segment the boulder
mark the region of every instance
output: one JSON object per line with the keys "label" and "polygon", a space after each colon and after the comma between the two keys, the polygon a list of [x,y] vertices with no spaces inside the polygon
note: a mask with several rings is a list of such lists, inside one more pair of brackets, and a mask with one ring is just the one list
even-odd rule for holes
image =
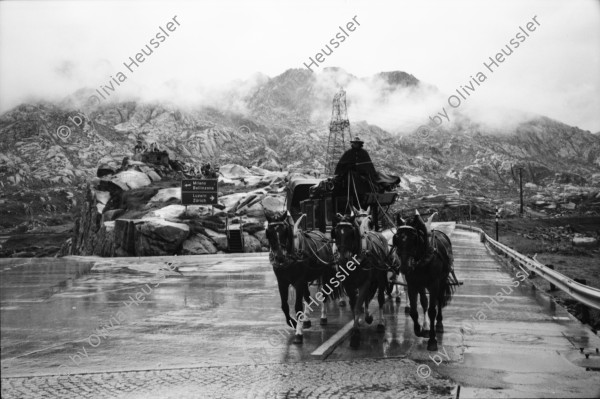
{"label": "boulder", "polygon": [[235,185],[240,183],[241,182],[232,179],[221,177],[223,176],[219,176],[218,179],[218,184],[221,185],[225,185],[230,184]]}
{"label": "boulder", "polygon": [[103,222],[106,222],[113,221],[126,212],[125,211],[124,209],[112,209],[114,210],[109,210],[103,213]]}
{"label": "boulder", "polygon": [[[258,183],[263,183],[263,177],[261,176],[246,176],[242,178],[243,183],[248,186],[254,186],[260,184]],[[269,181],[268,180],[266,184],[268,184],[271,182]]]}
{"label": "boulder", "polygon": [[259,241],[263,247],[269,247],[269,243],[267,238],[266,237],[266,231],[264,230],[260,230],[262,231],[258,231],[253,234]]}
{"label": "boulder", "polygon": [[244,238],[244,252],[248,253],[255,252],[261,252],[262,245],[261,244],[259,240],[255,237],[246,232],[243,232]]}
{"label": "boulder", "polygon": [[[144,173],[132,170],[126,170],[115,175],[109,180],[125,190],[136,189],[142,187],[150,185],[151,181],[149,177]],[[123,188],[127,186],[127,189]]]}
{"label": "boulder", "polygon": [[256,203],[248,207],[245,207],[245,212],[247,216],[257,218],[264,218],[264,211],[262,205],[259,204],[261,203]]}
{"label": "boulder", "polygon": [[205,234],[213,241],[217,248],[219,250],[223,251],[227,250],[228,246],[227,238],[226,234],[216,232],[213,230],[209,229],[205,229]]}
{"label": "boulder", "polygon": [[244,177],[252,176],[253,174],[246,168],[242,166],[235,164],[228,164],[220,167],[220,172],[224,178],[231,179],[238,179]]}
{"label": "boulder", "polygon": [[584,237],[578,236],[580,237],[573,237],[572,242],[573,246],[579,247],[592,248],[598,246],[598,241],[596,238],[590,237]]}
{"label": "boulder", "polygon": [[149,200],[149,204],[159,202],[166,202],[172,200],[181,200],[181,187],[175,187],[173,188],[167,188],[159,190],[156,195]]}
{"label": "boulder", "polygon": [[569,202],[570,203],[562,204],[561,203],[561,208],[567,209],[570,210],[574,210],[576,208],[576,204]]}
{"label": "boulder", "polygon": [[161,179],[161,177],[153,170],[149,170],[151,171],[145,172],[148,177],[154,182],[162,180]]}
{"label": "boulder", "polygon": [[251,222],[253,223],[244,223],[243,228],[244,231],[249,233],[250,234],[255,235],[255,233],[259,231],[264,230],[264,225],[265,224],[261,223]]}
{"label": "boulder", "polygon": [[177,205],[173,204],[150,212],[141,219],[152,219],[156,218],[165,219],[178,219],[184,216],[186,210],[184,205]]}
{"label": "boulder", "polygon": [[240,202],[243,201],[248,194],[246,193],[236,193],[234,194],[226,195],[219,198],[219,203],[221,203],[225,208],[223,209],[227,212],[231,212],[234,211]]}
{"label": "boulder", "polygon": [[240,200],[238,205],[237,206],[238,209],[240,209],[247,205],[249,205],[257,201],[257,195],[255,194],[249,194],[242,200]]}
{"label": "boulder", "polygon": [[110,193],[105,191],[95,191],[95,197],[97,202],[102,204],[106,204],[110,198]]}
{"label": "boulder", "polygon": [[285,211],[285,198],[282,196],[274,196],[270,195],[272,196],[267,196],[262,199],[261,203],[265,217],[269,218],[273,218]]}
{"label": "boulder", "polygon": [[187,217],[195,218],[199,218],[199,217],[211,214],[212,212],[211,206],[207,205],[208,206],[200,205],[188,205],[187,208],[187,214],[186,212]]}
{"label": "boulder", "polygon": [[148,219],[136,225],[136,235],[135,240],[136,248],[136,256],[149,256],[172,255],[178,252],[182,244],[189,235],[189,226],[185,224],[169,222],[161,219]]}
{"label": "boulder", "polygon": [[195,234],[184,241],[181,252],[182,255],[192,255],[209,254],[213,254],[217,252],[217,249],[209,238],[200,234]]}

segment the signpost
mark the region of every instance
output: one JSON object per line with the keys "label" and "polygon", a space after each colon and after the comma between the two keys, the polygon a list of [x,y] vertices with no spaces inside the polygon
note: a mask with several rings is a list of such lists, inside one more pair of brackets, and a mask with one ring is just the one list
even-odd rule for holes
{"label": "signpost", "polygon": [[186,212],[187,210],[187,205],[216,205],[218,202],[218,179],[191,179],[189,180],[182,180],[181,193],[181,204],[186,206]]}

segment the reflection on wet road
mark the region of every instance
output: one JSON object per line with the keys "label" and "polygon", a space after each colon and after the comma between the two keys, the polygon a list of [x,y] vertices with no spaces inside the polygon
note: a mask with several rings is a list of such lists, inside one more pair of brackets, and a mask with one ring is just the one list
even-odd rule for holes
{"label": "reflection on wet road", "polygon": [[[1,264],[2,375],[9,376],[128,370],[158,370],[187,367],[320,362],[310,354],[351,320],[349,308],[328,303],[328,326],[319,326],[319,310],[312,312],[312,327],[305,330],[304,345],[292,345],[292,330],[285,326],[275,279],[266,254],[237,254],[231,255],[103,259],[88,257],[70,257],[66,259],[4,260]],[[537,392],[560,392],[573,388],[577,392],[588,392],[600,380],[596,372],[585,372],[586,361],[595,361],[577,355],[580,346],[591,349],[599,347],[598,338],[571,318],[565,311],[519,282],[514,273],[509,274],[478,240],[477,234],[453,229],[453,224],[438,225],[450,234],[454,245],[456,275],[465,284],[457,289],[454,299],[444,311],[445,333],[438,338],[441,355],[426,351],[426,339],[414,336],[412,322],[404,312],[405,296],[400,304],[387,300],[385,307],[386,332],[377,334],[374,325],[363,325],[361,347],[357,350],[350,349],[348,340],[342,341],[326,360],[341,361],[371,358],[407,358],[449,377],[463,386],[461,397],[483,396],[501,389],[509,395]],[[177,264],[180,273],[169,270],[165,262]],[[499,301],[497,293],[510,286],[511,290]],[[377,312],[377,302],[373,301],[369,310]]]}

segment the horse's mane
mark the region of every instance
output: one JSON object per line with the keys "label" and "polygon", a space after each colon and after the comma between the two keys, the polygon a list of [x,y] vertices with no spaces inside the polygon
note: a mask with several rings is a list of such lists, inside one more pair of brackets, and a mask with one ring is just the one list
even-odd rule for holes
{"label": "horse's mane", "polygon": [[298,237],[299,239],[299,244],[305,256],[314,258],[316,254],[322,261],[331,262],[333,259],[333,254],[331,251],[331,247],[328,245],[329,241],[323,233],[316,231],[309,231],[307,232],[301,231]]}
{"label": "horse's mane", "polygon": [[373,231],[366,231],[367,250],[370,251],[378,257],[382,259],[387,258],[388,254],[388,243],[386,238],[381,233]]}

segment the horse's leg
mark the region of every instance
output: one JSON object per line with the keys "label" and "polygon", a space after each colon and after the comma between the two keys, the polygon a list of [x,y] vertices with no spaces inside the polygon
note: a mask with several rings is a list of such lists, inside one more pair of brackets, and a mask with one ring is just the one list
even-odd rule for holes
{"label": "horse's leg", "polygon": [[[440,283],[439,285],[438,296],[438,312],[436,320],[437,320],[435,328],[437,333],[443,333],[444,331],[442,320],[443,320],[442,311],[441,300],[442,302],[442,295],[444,295],[444,283]],[[447,281],[447,278],[443,280],[443,281]]]}
{"label": "horse's leg", "polygon": [[306,318],[305,314],[303,311],[303,299],[306,295],[305,291],[307,287],[307,283],[301,283],[295,286],[297,292],[295,305],[295,309],[298,322],[296,325],[296,331],[294,339],[294,344],[303,344],[303,325]]}
{"label": "horse's leg", "polygon": [[408,295],[410,307],[410,315],[413,321],[414,327],[414,332],[417,336],[421,337],[421,329],[420,325],[418,321],[419,314],[417,308],[417,300],[418,290],[412,286],[408,286]]}
{"label": "horse's leg", "polygon": [[359,298],[358,302],[360,303],[364,303],[364,319],[366,323],[370,325],[373,321],[373,317],[369,312],[369,307],[368,290],[370,289],[371,283],[369,280],[368,282],[364,283],[362,287],[359,290]]}
{"label": "horse's leg", "polygon": [[295,329],[297,324],[295,319],[291,318],[289,313],[288,296],[288,292],[289,288],[288,284],[283,282],[277,277],[278,282],[278,286],[281,300],[281,308],[284,314],[286,319],[286,323],[291,327]]}
{"label": "horse's leg", "polygon": [[435,327],[437,333],[443,333],[444,331],[443,324],[442,320],[443,320],[442,312],[442,308],[440,304],[440,302],[438,299],[438,309],[436,321],[437,320]]}
{"label": "horse's leg", "polygon": [[327,307],[328,297],[325,297],[323,302],[321,306],[321,312],[320,325],[327,325]]}
{"label": "horse's leg", "polygon": [[350,305],[352,310],[353,318],[353,328],[351,332],[350,347],[353,348],[358,348],[360,344],[359,320],[359,316],[361,311],[361,306],[360,293],[357,297],[356,289],[352,283],[350,290],[347,290]]}
{"label": "horse's leg", "polygon": [[405,298],[406,296],[405,314],[410,314],[410,300],[408,292],[408,284],[406,278],[404,274],[402,274],[402,277],[405,284],[404,288]]}
{"label": "horse's leg", "polygon": [[310,296],[309,284],[307,281],[304,293],[304,318],[302,327],[305,328],[311,328],[311,322],[308,316],[309,312],[307,309],[307,305],[311,303]]}
{"label": "horse's leg", "polygon": [[436,329],[432,327],[435,325],[435,320],[437,312],[437,306],[439,299],[439,291],[440,283],[436,282],[429,288],[430,296],[430,305],[428,312],[431,327],[429,331],[429,339],[427,347],[428,351],[437,351],[438,349],[436,337]]}
{"label": "horse's leg", "polygon": [[419,291],[419,295],[420,301],[423,311],[424,318],[424,322],[422,327],[423,333],[426,333],[429,328],[427,317],[428,317],[428,313],[427,313],[429,305],[428,304],[428,300],[426,291],[425,287],[421,287]]}
{"label": "horse's leg", "polygon": [[387,287],[387,283],[388,281],[387,276],[387,272],[384,272],[379,275],[378,299],[379,309],[379,320],[377,326],[377,332],[385,332],[385,326],[383,316],[383,308],[385,301],[385,291]]}
{"label": "horse's leg", "polygon": [[[401,294],[400,287],[398,284],[394,283],[394,287],[396,292],[395,302],[399,304],[401,303]],[[394,282],[395,281],[399,280],[398,279],[399,274],[395,274]]]}
{"label": "horse's leg", "polygon": [[343,295],[341,296],[340,297],[340,298],[338,302],[338,306],[343,307],[347,306],[346,305],[346,301],[343,299]]}
{"label": "horse's leg", "polygon": [[394,280],[395,280],[395,274],[391,271],[387,271],[386,274],[386,282],[385,289],[387,296],[391,299],[393,296],[394,286],[395,285],[390,282]]}

